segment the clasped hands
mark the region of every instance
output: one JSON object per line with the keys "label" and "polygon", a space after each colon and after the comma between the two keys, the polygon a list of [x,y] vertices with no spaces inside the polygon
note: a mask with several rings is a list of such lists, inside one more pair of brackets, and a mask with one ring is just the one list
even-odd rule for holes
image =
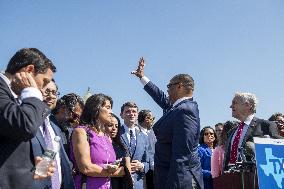
{"label": "clasped hands", "polygon": [[131,173],[133,173],[137,171],[142,171],[144,168],[143,162],[142,164],[140,161],[136,160],[132,160],[131,165]]}

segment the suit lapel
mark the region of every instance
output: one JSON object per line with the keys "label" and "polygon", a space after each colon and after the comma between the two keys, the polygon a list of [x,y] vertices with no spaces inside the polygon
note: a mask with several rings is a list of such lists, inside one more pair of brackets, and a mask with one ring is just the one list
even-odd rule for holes
{"label": "suit lapel", "polygon": [[249,136],[252,136],[252,134],[256,125],[256,122],[258,118],[254,117],[249,125],[248,129],[246,133],[242,142],[242,146],[245,146],[246,141],[247,141]]}
{"label": "suit lapel", "polygon": [[136,143],[134,152],[132,156],[135,154],[137,147],[140,142],[141,138],[140,139],[141,135],[141,132],[140,134],[141,130],[137,128],[135,130],[136,139]]}
{"label": "suit lapel", "polygon": [[121,137],[128,149],[129,149],[130,145],[129,142],[127,138],[126,132],[124,128],[124,125],[122,125],[121,128]]}
{"label": "suit lapel", "polygon": [[40,129],[39,129],[36,135],[36,139],[40,142],[39,143],[43,149],[46,149],[46,144],[42,133]]}

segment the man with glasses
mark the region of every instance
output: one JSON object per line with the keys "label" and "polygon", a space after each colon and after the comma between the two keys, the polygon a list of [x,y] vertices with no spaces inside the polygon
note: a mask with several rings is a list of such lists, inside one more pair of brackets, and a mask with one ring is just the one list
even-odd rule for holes
{"label": "man with glasses", "polygon": [[141,57],[137,70],[131,73],[138,77],[144,86],[144,89],[164,111],[164,115],[155,123],[153,127],[157,140],[155,148],[154,167],[154,184],[156,189],[173,189],[177,188],[182,189],[201,188],[203,189],[203,181],[202,172],[197,150],[199,139],[200,127],[199,112],[197,103],[193,99],[194,81],[190,75],[186,74],[180,74],[176,75],[172,78],[167,86],[168,96],[149,80],[144,74],[144,59]]}
{"label": "man with glasses", "polygon": [[[69,164],[69,160],[63,146],[62,140],[60,140],[60,145],[61,145],[59,153],[56,154],[55,161],[56,169],[51,179],[47,179],[35,181],[36,188],[42,188],[61,189],[59,188],[68,189],[74,189],[74,183],[72,177],[72,172]],[[42,156],[46,148],[50,148],[56,145],[54,139],[56,135],[62,138],[61,132],[55,121],[54,117],[51,113],[45,120],[38,131],[35,137],[31,141],[32,146],[34,154],[38,156]],[[43,102],[45,102],[49,107],[52,111],[55,108],[58,96],[58,89],[56,85],[54,79],[50,83],[45,86],[42,90],[43,98]]]}

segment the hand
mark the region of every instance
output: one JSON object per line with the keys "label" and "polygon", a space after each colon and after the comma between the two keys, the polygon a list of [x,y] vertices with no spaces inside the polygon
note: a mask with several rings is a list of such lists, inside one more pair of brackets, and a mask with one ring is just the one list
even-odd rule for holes
{"label": "hand", "polygon": [[144,70],[145,62],[143,57],[142,56],[139,60],[139,64],[137,69],[136,70],[131,72],[131,74],[135,75],[139,78],[141,79],[144,75]]}
{"label": "hand", "polygon": [[[47,176],[42,176],[35,174],[34,175],[34,179],[39,180],[40,180],[44,179],[48,177],[52,177],[56,169],[55,167],[55,163],[53,162],[49,167],[47,172]],[[35,160],[35,165],[36,165],[43,159],[40,157],[36,157]]]}
{"label": "hand", "polygon": [[20,73],[16,73],[11,81],[11,86],[12,90],[17,94],[20,94],[23,89],[29,87],[31,87],[38,88],[38,87],[34,79],[31,75],[30,73],[26,72],[18,72]]}
{"label": "hand", "polygon": [[143,169],[143,165],[140,161],[136,160],[133,160],[131,163],[131,173],[133,173],[137,171],[141,171]]}
{"label": "hand", "polygon": [[108,173],[112,174],[116,172],[118,170],[119,166],[117,165],[107,164],[105,168],[107,169]]}

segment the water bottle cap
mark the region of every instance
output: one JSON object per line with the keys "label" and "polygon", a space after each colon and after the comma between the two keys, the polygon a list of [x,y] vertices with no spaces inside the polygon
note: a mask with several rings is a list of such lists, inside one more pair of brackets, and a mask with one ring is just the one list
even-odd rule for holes
{"label": "water bottle cap", "polygon": [[61,138],[59,136],[55,136],[54,140],[57,142],[59,142]]}

